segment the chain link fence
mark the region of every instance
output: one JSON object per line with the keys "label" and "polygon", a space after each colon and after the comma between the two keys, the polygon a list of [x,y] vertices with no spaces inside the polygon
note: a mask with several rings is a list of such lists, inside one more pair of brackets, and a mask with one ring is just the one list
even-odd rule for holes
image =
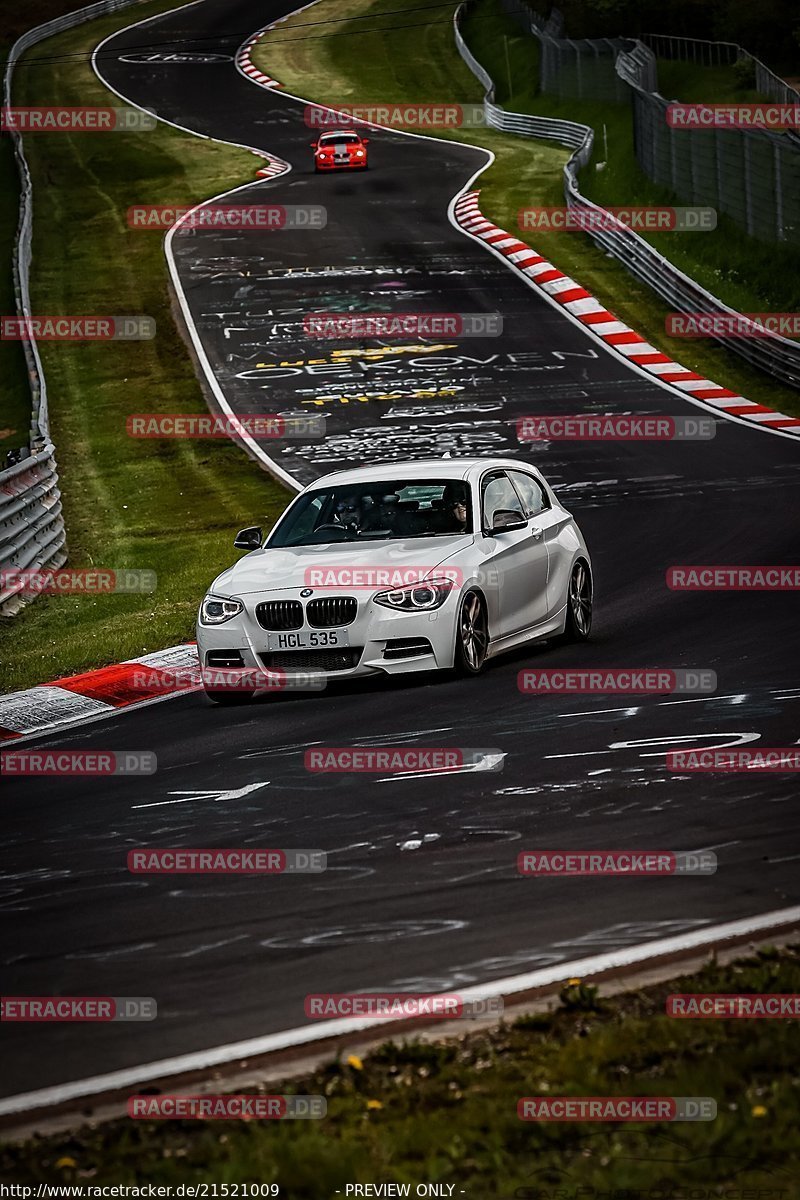
{"label": "chain link fence", "polygon": [[751,65],[755,89],[761,94],[781,103],[794,104],[800,102],[800,93],[768,68],[764,63],[738,44],[657,34],[643,34],[639,40],[648,46],[653,53],[661,58],[689,62],[702,66],[731,66],[740,61],[746,61]]}
{"label": "chain link fence", "polygon": [[[569,208],[603,215],[603,228],[594,227],[590,235],[595,243],[622,262],[632,275],[654,290],[674,311],[692,313],[720,313],[736,318],[740,315],[667,260],[642,237],[620,222],[615,222],[609,213],[581,194],[577,174],[591,160],[594,132],[589,126],[558,120],[545,120],[528,114],[508,113],[494,103],[494,82],[465,44],[460,28],[461,20],[474,0],[463,0],[454,17],[456,45],[463,59],[488,91],[484,100],[485,120],[491,127],[523,136],[550,139],[575,149],[564,168],[565,199]],[[719,334],[714,339],[771,376],[800,389],[800,344],[779,336],[764,338],[741,338]],[[639,78],[638,72],[651,69],[646,56],[634,43],[635,58],[624,65],[631,78]]]}
{"label": "chain link fence", "polygon": [[739,44],[653,34],[638,39],[570,39],[562,37],[563,17],[555,8],[546,22],[519,0],[500,0],[503,10],[540,42],[540,91],[560,97],[632,104],[635,155],[642,171],[654,182],[667,188],[685,202],[712,207],[728,216],[749,235],[761,241],[800,245],[800,138],[793,132],[778,133],[760,129],[681,129],[667,124],[668,100],[659,94],[656,57],[689,62],[701,67],[732,66],[741,61],[750,64],[754,89],[779,104],[800,104],[800,94]]}
{"label": "chain link fence", "polygon": [[766,242],[781,242],[800,246],[800,138],[791,132],[781,133],[758,129],[679,129],[667,123],[668,102],[658,91],[655,55],[711,66],[730,65],[742,60],[751,62],[758,89],[780,104],[800,104],[800,95],[738,45],[648,34],[632,51],[621,53],[616,70],[633,91],[634,150],[640,167],[651,180],[666,187],[687,202],[711,206],[724,213],[751,236]]}
{"label": "chain link fence", "polygon": [[[37,343],[32,337],[23,342],[31,394],[31,415],[30,442],[27,456],[0,472],[0,572],[23,570],[58,569],[67,559],[66,540],[54,446],[50,434],[47,385]],[[31,177],[20,133],[12,129],[11,136],[20,179],[20,201],[18,225],[12,256],[12,267],[17,314],[23,318],[31,318],[30,269],[32,251],[33,197]],[[92,19],[130,6],[137,0],[102,0],[29,30],[18,39],[11,48],[4,73],[3,104],[10,108],[14,72],[21,56],[27,49],[52,36]],[[12,617],[38,593],[0,585],[0,617]]]}
{"label": "chain link fence", "polygon": [[532,33],[538,39],[540,47],[540,87],[543,92],[563,98],[603,100],[620,103],[629,103],[629,92],[615,70],[615,59],[620,50],[631,44],[622,38],[572,39],[563,37],[564,19],[559,9],[553,8],[547,21],[517,0],[501,0],[501,7],[526,32]]}

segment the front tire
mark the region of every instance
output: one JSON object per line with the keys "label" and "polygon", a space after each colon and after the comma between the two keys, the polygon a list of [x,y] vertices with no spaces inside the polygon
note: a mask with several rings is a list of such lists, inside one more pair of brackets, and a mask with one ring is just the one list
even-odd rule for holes
{"label": "front tire", "polygon": [[456,629],[455,669],[460,676],[478,675],[482,671],[488,650],[489,639],[488,622],[485,604],[481,595],[475,591],[468,591],[461,600]]}
{"label": "front tire", "polygon": [[591,570],[585,560],[580,559],[573,565],[567,597],[567,607],[564,637],[567,642],[586,642],[590,636],[592,624],[593,596],[593,584]]}
{"label": "front tire", "polygon": [[248,704],[253,698],[255,693],[251,691],[240,691],[210,690],[206,689],[205,692],[206,697],[215,704],[222,706],[234,706]]}

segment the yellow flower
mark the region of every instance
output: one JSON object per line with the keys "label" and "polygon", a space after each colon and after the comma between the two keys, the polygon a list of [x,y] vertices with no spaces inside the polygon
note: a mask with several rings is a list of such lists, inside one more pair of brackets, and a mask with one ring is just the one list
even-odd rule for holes
{"label": "yellow flower", "polygon": [[372,1099],[367,1101],[366,1109],[373,1110],[378,1110],[384,1108],[381,1102],[377,1100]]}
{"label": "yellow flower", "polygon": [[572,986],[576,986],[581,984],[581,978],[572,978],[568,980],[568,985]]}
{"label": "yellow flower", "polygon": [[762,1117],[767,1115],[767,1108],[761,1105],[754,1105],[751,1110],[751,1115],[755,1117]]}
{"label": "yellow flower", "polygon": [[363,1062],[357,1055],[349,1055],[346,1061],[348,1066],[349,1066],[356,1070],[363,1070]]}
{"label": "yellow flower", "polygon": [[65,1156],[58,1159],[55,1164],[55,1168],[71,1168],[76,1167],[77,1163],[73,1158]]}

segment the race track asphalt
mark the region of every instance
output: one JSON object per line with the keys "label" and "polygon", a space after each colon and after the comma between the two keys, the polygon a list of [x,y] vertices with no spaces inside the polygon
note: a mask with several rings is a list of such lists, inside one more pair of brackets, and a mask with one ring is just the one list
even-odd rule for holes
{"label": "race track asphalt", "polygon": [[[291,163],[291,174],[238,192],[235,202],[324,205],[328,219],[323,230],[198,234],[173,240],[187,300],[217,377],[236,412],[327,412],[325,443],[282,443],[275,458],[302,482],[344,465],[444,453],[510,454],[539,465],[578,518],[593,552],[596,581],[595,636],[588,647],[540,647],[495,661],[477,681],[425,677],[331,686],[325,694],[263,699],[244,709],[219,710],[195,694],[35,741],[40,746],[156,751],[160,770],[151,778],[4,780],[2,987],[5,995],[153,995],[159,1003],[159,1020],[139,1025],[19,1025],[5,1028],[2,1096],[303,1024],[305,993],[359,989],[453,989],[797,902],[797,785],[790,775],[673,776],[664,768],[664,747],[724,745],[754,734],[763,746],[789,746],[800,739],[797,594],[675,593],[664,582],[672,563],[794,563],[800,524],[800,446],[788,439],[721,421],[711,442],[519,444],[513,422],[528,413],[625,412],[689,415],[699,410],[638,376],[537,296],[512,271],[449,224],[446,207],[486,158],[475,148],[374,132],[370,172],[362,176],[314,176],[302,105],[248,83],[230,61],[209,65],[123,61],[133,55],[199,50],[232,56],[246,35],[293,6],[205,0],[106,42],[96,66],[121,95],[195,131],[270,151]],[[302,316],[322,306],[342,312],[355,302],[384,310],[502,313],[502,337],[461,340],[437,353],[391,353],[320,374],[306,368],[338,364],[301,332]],[[515,871],[519,850],[618,848],[715,849],[720,867],[714,876],[658,879],[525,879]],[[320,848],[330,855],[326,874],[294,877],[134,877],[126,869],[126,853],[139,846]],[[503,771],[395,778],[312,775],[303,768],[306,747],[351,745],[478,746],[504,753]],[[715,696],[530,696],[517,691],[517,673],[528,666],[711,668],[719,675]]]}

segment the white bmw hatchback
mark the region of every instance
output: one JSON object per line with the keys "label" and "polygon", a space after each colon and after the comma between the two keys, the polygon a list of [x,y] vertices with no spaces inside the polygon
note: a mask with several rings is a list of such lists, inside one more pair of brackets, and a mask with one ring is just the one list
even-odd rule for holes
{"label": "white bmw hatchback", "polygon": [[257,526],[240,531],[233,545],[250,553],[216,578],[201,605],[197,625],[197,644],[208,696],[219,702],[246,699],[248,692],[213,687],[208,675],[217,671],[316,673],[328,679],[454,668],[465,675],[478,674],[488,659],[530,641],[558,636],[585,641],[591,630],[593,588],[590,556],[576,522],[535,467],[513,460],[445,457],[333,473],[312,483],[291,502],[265,541]]}

